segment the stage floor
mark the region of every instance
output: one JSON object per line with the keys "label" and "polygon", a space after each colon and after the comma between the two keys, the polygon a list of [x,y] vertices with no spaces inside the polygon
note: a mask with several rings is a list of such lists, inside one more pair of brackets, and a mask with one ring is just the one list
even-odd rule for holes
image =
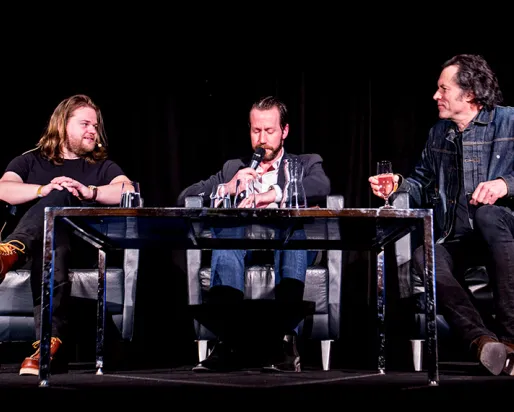
{"label": "stage floor", "polygon": [[514,391],[514,377],[481,375],[467,366],[452,365],[449,369],[443,366],[440,372],[440,382],[438,386],[428,386],[426,372],[413,372],[391,371],[382,375],[375,371],[338,369],[329,371],[306,370],[301,373],[273,374],[263,373],[259,369],[225,373],[193,373],[190,366],[168,369],[141,369],[105,372],[102,376],[95,375],[92,365],[75,365],[68,373],[52,375],[49,387],[38,388],[37,377],[18,376],[19,364],[10,364],[0,367],[0,396],[3,401],[14,400],[23,405],[40,405],[42,401],[57,402],[67,401],[90,405],[98,405],[99,400],[115,405],[135,405],[142,401],[150,407],[157,407],[157,402],[174,403],[188,401],[195,405],[206,405],[212,402],[235,400],[246,400],[247,405],[271,405],[271,401],[311,400],[321,402],[346,402],[350,400],[359,400],[365,404],[373,404],[391,400],[480,399],[488,399],[492,402],[506,400]]}

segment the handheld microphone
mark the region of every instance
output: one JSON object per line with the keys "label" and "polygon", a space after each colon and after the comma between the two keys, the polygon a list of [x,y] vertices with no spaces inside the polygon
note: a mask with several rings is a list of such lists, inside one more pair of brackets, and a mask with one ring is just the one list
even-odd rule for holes
{"label": "handheld microphone", "polygon": [[265,149],[261,147],[258,147],[255,151],[252,157],[251,162],[249,167],[255,170],[259,165],[262,159],[265,154]]}
{"label": "handheld microphone", "polygon": [[[249,167],[255,170],[256,170],[265,154],[265,149],[261,147],[258,147],[255,151],[252,157]],[[237,205],[242,200],[246,197],[246,191],[241,191],[235,200],[235,204]],[[236,183],[236,193],[240,183],[239,179]]]}

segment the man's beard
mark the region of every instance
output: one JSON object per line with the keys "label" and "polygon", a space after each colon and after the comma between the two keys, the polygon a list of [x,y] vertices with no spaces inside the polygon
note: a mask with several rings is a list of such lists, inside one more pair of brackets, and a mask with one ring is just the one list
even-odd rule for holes
{"label": "man's beard", "polygon": [[[283,146],[283,140],[281,140],[279,146],[275,149],[272,150],[268,155],[267,151],[263,159],[263,160],[267,161],[271,161],[275,159],[277,157],[281,150]],[[261,147],[263,146],[258,146]]]}
{"label": "man's beard", "polygon": [[69,142],[67,144],[67,150],[77,156],[82,157],[92,152],[94,150],[90,150],[83,145],[81,140],[81,142],[77,144],[76,144]]}

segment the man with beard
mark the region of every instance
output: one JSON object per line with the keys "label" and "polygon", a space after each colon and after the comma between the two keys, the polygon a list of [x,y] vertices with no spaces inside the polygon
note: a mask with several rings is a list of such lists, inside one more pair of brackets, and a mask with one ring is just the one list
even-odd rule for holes
{"label": "man with beard", "polygon": [[[284,159],[299,158],[304,166],[303,182],[308,205],[313,206],[319,201],[323,201],[330,192],[330,182],[322,167],[322,158],[317,154],[294,155],[286,152],[283,145],[289,131],[287,106],[275,97],[270,96],[253,103],[249,115],[250,135],[252,148],[257,154],[260,147],[266,151],[256,168],[249,158],[234,159],[226,161],[221,170],[207,179],[194,184],[182,191],[178,198],[178,205],[184,205],[187,196],[201,195],[206,205],[219,184],[225,183],[228,194],[235,195],[237,187],[250,180],[254,181],[255,193],[253,201],[240,203],[237,207],[251,207],[253,202],[257,208],[276,207],[282,201],[285,176],[282,164]],[[211,261],[211,280],[208,303],[219,303],[233,308],[220,323],[224,325],[218,333],[218,339],[210,355],[192,370],[199,372],[208,371],[227,371],[241,368],[237,345],[237,305],[244,299],[245,265],[253,259],[251,251],[239,250],[213,250]],[[291,307],[303,300],[304,285],[309,254],[307,250],[276,250],[274,254],[276,288],[275,297],[279,308]],[[281,330],[280,339],[276,344],[277,349],[263,369],[269,371],[301,371],[300,360],[296,345],[296,334],[297,318],[286,309],[276,314]],[[219,237],[238,238],[244,236],[244,228],[213,229],[213,236]],[[303,230],[298,230],[292,235],[301,239],[305,236]]]}
{"label": "man with beard", "polygon": [[[23,214],[13,231],[0,245],[0,282],[8,271],[29,264],[31,271],[31,283],[34,305],[34,316],[37,340],[33,345],[37,352],[23,360],[19,375],[39,375],[41,306],[42,260],[45,207],[92,206],[98,203],[108,205],[119,204],[122,182],[129,180],[118,165],[107,158],[106,138],[102,116],[100,110],[87,95],[75,95],[64,100],[56,107],[45,131],[35,148],[13,159],[8,165],[0,181],[0,199],[21,209]],[[62,348],[67,322],[67,307],[71,290],[68,274],[70,254],[70,234],[65,230],[57,228],[56,238],[53,297],[52,332],[50,353],[51,359],[51,369],[53,373],[66,370],[67,364]]]}

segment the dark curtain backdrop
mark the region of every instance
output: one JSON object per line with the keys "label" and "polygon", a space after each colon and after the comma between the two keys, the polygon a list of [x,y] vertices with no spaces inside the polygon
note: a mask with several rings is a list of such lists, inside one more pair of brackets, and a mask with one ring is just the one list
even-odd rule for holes
{"label": "dark curtain backdrop", "polygon": [[[117,59],[115,54],[106,64],[85,64],[68,60],[74,69],[42,66],[38,59],[11,59],[4,64],[4,78],[1,164],[4,169],[11,158],[35,146],[53,110],[62,99],[77,93],[89,94],[103,110],[111,158],[119,163],[129,177],[140,181],[146,206],[174,206],[178,194],[183,188],[218,171],[226,159],[251,154],[247,112],[255,99],[272,94],[284,100],[290,110],[290,133],[284,144],[289,152],[317,152],[323,157],[326,171],[331,180],[333,193],[345,195],[345,207],[377,207],[382,202],[371,196],[366,177],[374,173],[377,159],[391,159],[396,172],[408,174],[418,158],[430,127],[437,119],[437,109],[433,97],[442,62],[458,52],[482,53],[497,72],[507,105],[514,104],[514,65],[511,53],[497,52],[487,47],[457,48],[426,47],[422,50],[382,48],[379,39],[372,52],[362,47],[359,51],[337,48],[331,56],[274,71],[249,69],[206,61],[201,64],[188,64],[172,53],[169,59],[135,58]],[[178,349],[167,361],[175,363],[190,361],[195,358],[191,323],[187,310],[184,253],[179,251],[153,250],[143,252],[136,308],[137,317],[136,336],[145,357],[161,359],[162,352],[154,350],[155,342],[167,342],[160,350]],[[373,291],[369,276],[371,263],[367,254],[348,253],[344,287],[343,336],[356,336],[374,325]]]}

